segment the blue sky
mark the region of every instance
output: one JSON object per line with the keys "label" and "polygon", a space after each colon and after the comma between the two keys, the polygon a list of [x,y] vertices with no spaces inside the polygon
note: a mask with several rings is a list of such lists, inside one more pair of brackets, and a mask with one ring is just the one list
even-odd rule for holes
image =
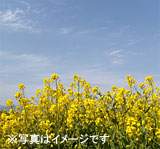
{"label": "blue sky", "polygon": [[100,86],[104,92],[109,90],[113,84],[119,87],[126,87],[125,76],[129,74],[135,78],[139,82],[143,82],[146,76],[152,75],[159,86],[160,84],[160,62],[159,58],[160,54],[160,0],[33,0],[1,0],[0,5],[0,91],[0,100],[1,104],[5,104],[6,100],[11,97],[14,101],[14,95],[18,90],[18,83],[24,83],[26,87],[26,96],[35,95],[35,89],[43,87],[43,78],[49,78],[51,74],[56,73],[61,77],[63,83],[67,86],[72,80],[73,74],[79,74],[91,84]]}

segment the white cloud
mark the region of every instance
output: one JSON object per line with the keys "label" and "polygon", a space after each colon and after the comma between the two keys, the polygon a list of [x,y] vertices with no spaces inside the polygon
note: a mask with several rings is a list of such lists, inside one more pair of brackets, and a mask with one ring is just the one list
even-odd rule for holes
{"label": "white cloud", "polygon": [[5,23],[8,22],[12,22],[16,21],[21,17],[19,16],[24,14],[23,10],[17,8],[15,11],[9,10],[7,10],[7,11],[3,13],[1,11],[1,21]]}
{"label": "white cloud", "polygon": [[142,42],[144,38],[136,37],[136,39],[132,38],[134,39],[130,39],[126,41],[126,47],[130,47],[135,45],[141,42],[141,40]]}
{"label": "white cloud", "polygon": [[[43,79],[46,77],[50,77],[50,71],[56,71],[57,67],[59,67],[55,65],[57,64],[59,59],[57,59],[57,57],[52,58],[35,54],[25,54],[27,53],[22,54],[18,54],[11,52],[4,51],[0,50],[0,68],[1,66],[0,75],[0,105],[5,104],[6,100],[6,99],[10,98],[14,99],[14,94],[18,91],[18,87],[17,87],[19,83],[24,83],[26,86],[26,95],[29,97],[35,94],[36,89],[38,88],[42,88],[43,84]],[[52,68],[53,70],[50,69]]]}
{"label": "white cloud", "polygon": [[81,35],[88,34],[89,32],[89,30],[84,30],[77,32],[77,33]]}
{"label": "white cloud", "polygon": [[32,54],[20,54],[18,55],[8,55],[9,58],[15,60],[24,61],[28,62],[27,61],[32,63],[35,62],[39,63],[44,62],[48,62],[49,64],[49,61],[47,57],[44,57]]}
{"label": "white cloud", "polygon": [[[125,81],[125,76],[120,75],[122,74],[117,74],[113,72],[106,72],[103,70],[97,65],[97,67],[95,66],[94,68],[88,67],[82,69],[84,70],[80,70],[76,72],[76,74],[80,75],[84,79],[88,82],[93,86],[95,85],[99,86],[102,90],[104,92],[109,91],[113,85],[115,85],[119,87],[126,87],[127,85],[127,83]],[[66,86],[67,87],[69,87],[69,83],[73,82],[72,81],[72,78],[75,73],[74,73],[74,71],[70,71],[61,76],[62,80]]]}
{"label": "white cloud", "polygon": [[118,27],[120,28],[115,28],[115,31],[111,32],[110,37],[113,38],[121,38],[125,36],[123,35],[128,35],[130,33],[131,27],[132,26],[126,25],[128,26]]}
{"label": "white cloud", "polygon": [[3,72],[3,74],[12,74],[23,71],[28,72],[26,73],[33,72],[31,73],[38,71],[36,72],[40,72],[40,70],[44,70],[52,66],[55,59],[52,60],[48,57],[43,56],[39,55],[31,54],[17,54],[9,52],[6,52],[0,51],[0,55],[2,55],[0,61],[0,62],[4,63],[2,68],[1,69]]}
{"label": "white cloud", "polygon": [[0,57],[4,56],[5,54],[5,52],[1,50],[0,51]]}
{"label": "white cloud", "polygon": [[72,29],[70,28],[60,28],[60,33],[66,35],[71,33],[72,31]]}
{"label": "white cloud", "polygon": [[120,54],[121,55],[123,51],[124,50],[115,50],[111,52],[108,54],[111,56],[117,55],[116,56]]}
{"label": "white cloud", "polygon": [[4,11],[0,11],[0,25],[1,27],[6,26],[11,28],[15,30],[28,30],[33,31],[35,30],[34,26],[33,21],[27,18],[26,15],[26,11],[25,11],[22,9],[16,8],[15,10],[11,10],[9,9]]}
{"label": "white cloud", "polygon": [[21,0],[20,3],[24,4],[26,6],[26,10],[28,13],[31,9],[31,4],[25,1]]}
{"label": "white cloud", "polygon": [[124,64],[126,62],[125,57],[127,53],[128,52],[126,52],[123,50],[113,50],[110,52],[105,52],[106,55],[111,58],[112,62],[112,64]]}
{"label": "white cloud", "polygon": [[123,59],[115,59],[117,58],[113,59],[112,63],[115,64],[124,64],[125,62],[125,60]]}

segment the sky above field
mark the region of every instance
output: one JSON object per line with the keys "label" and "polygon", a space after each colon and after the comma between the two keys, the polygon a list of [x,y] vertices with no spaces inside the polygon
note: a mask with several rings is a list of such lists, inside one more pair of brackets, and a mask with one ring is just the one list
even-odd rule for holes
{"label": "sky above field", "polygon": [[79,74],[91,84],[100,86],[104,92],[110,90],[112,85],[116,85],[119,87],[126,87],[125,76],[129,74],[139,82],[144,82],[145,77],[151,74],[159,87],[160,85],[160,12],[160,0],[0,0],[0,104],[3,106],[8,98],[14,99],[14,95],[18,90],[18,84],[23,83],[26,87],[25,93],[27,97],[35,95],[36,88],[43,89],[43,78],[49,78],[51,74],[56,73],[60,76],[63,84],[68,87],[71,82],[74,74]]}

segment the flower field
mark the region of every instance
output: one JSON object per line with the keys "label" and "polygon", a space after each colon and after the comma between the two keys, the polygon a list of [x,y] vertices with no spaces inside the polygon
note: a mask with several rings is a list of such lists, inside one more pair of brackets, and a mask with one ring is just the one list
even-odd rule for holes
{"label": "flower field", "polygon": [[111,90],[103,94],[98,86],[93,87],[78,75],[73,75],[73,81],[68,89],[65,88],[57,74],[54,74],[49,78],[44,79],[44,90],[37,89],[36,93],[36,97],[26,98],[24,93],[25,87],[23,84],[19,84],[19,91],[15,95],[16,100],[18,100],[19,106],[14,107],[13,101],[9,98],[5,104],[10,108],[10,112],[3,111],[0,116],[0,148],[14,148],[18,149],[25,148],[23,149],[32,148],[40,148],[44,149],[53,148],[71,149],[75,148],[108,149],[121,149],[125,148],[142,149],[156,149],[160,148],[160,87],[156,87],[154,80],[151,76],[146,77],[144,83],[137,84],[133,78],[129,75],[125,77],[128,84],[128,89],[113,86]]}

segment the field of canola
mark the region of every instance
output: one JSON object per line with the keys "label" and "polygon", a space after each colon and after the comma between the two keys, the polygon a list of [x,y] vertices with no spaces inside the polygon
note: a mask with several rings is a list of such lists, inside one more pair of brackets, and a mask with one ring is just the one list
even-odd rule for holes
{"label": "field of canola", "polygon": [[160,148],[160,87],[156,87],[154,80],[151,76],[146,77],[144,83],[137,84],[133,78],[129,75],[125,77],[128,84],[128,89],[113,86],[111,90],[103,94],[98,86],[92,86],[78,75],[73,75],[73,81],[68,89],[65,88],[57,74],[54,74],[49,78],[44,79],[44,90],[37,89],[36,96],[32,96],[31,98],[26,98],[24,93],[25,87],[23,84],[19,84],[19,91],[14,95],[19,105],[15,107],[12,100],[8,98],[6,105],[10,108],[10,112],[3,111],[0,116],[0,148],[8,149],[9,148],[14,149],[40,148],[44,149],[53,148],[71,149],[76,148],[84,149],[88,148],[109,149],[156,149]]}

